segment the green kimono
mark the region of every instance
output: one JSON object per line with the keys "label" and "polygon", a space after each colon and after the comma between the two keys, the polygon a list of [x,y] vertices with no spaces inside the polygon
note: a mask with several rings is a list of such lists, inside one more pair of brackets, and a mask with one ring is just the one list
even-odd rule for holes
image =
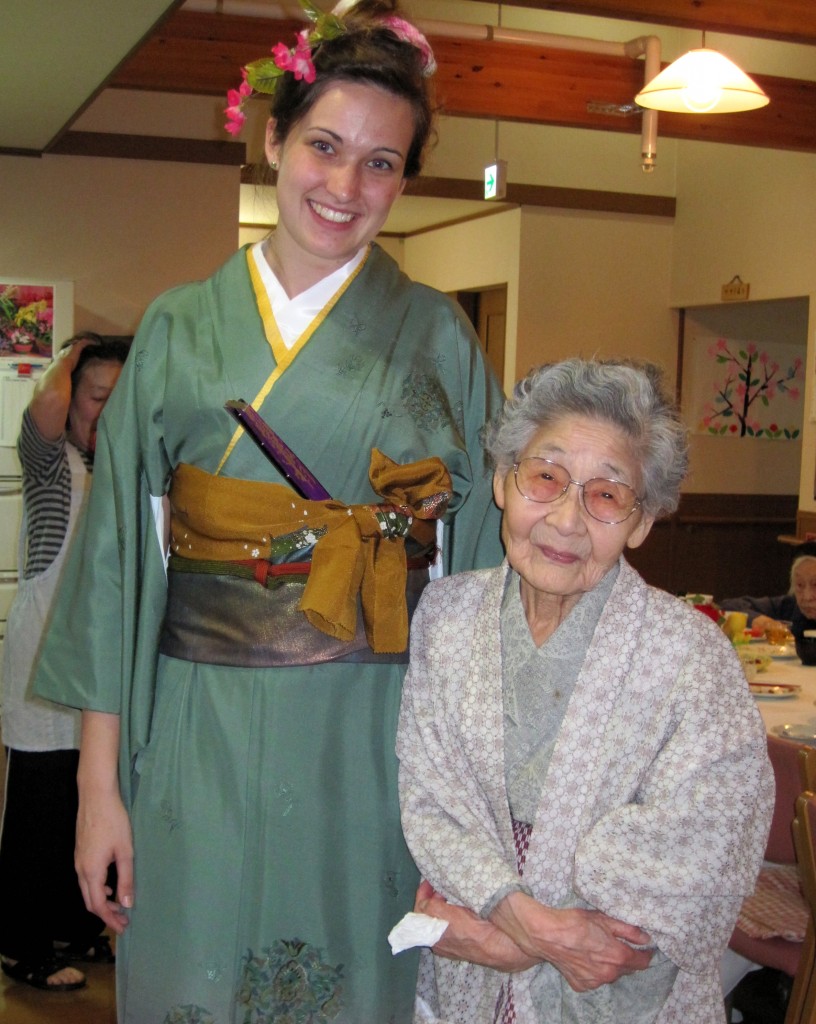
{"label": "green kimono", "polygon": [[[248,273],[246,251],[240,251],[208,281],[183,286],[160,297],[147,312],[122,377],[101,419],[91,501],[68,568],[38,672],[37,692],[70,706],[122,715],[120,777],[125,803],[131,809],[135,848],[135,908],[118,952],[119,1024],[293,1022],[359,1024],[398,1024],[412,1019],[416,961],[411,953],[392,958],[386,936],[412,904],[418,877],[400,831],[394,740],[404,666],[329,662],[306,667],[240,668],[189,662],[157,653],[167,585],[150,500],[165,493],[172,469],[181,461],[215,473],[236,426],[223,407],[228,399],[252,400],[275,368]],[[378,501],[367,479],[372,447],[401,463],[438,455],[452,474],[454,495],[445,518],[445,571],[497,564],[501,559],[498,516],[479,437],[481,426],[499,409],[501,394],[461,312],[437,291],[410,282],[376,245],[361,270],[269,392],[259,412],[332,494],[349,503]],[[232,449],[221,473],[238,478],[285,482],[246,435]]]}

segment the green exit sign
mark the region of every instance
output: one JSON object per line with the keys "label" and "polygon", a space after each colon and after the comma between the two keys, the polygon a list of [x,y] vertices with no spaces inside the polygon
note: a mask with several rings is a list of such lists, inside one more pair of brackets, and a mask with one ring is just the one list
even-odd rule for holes
{"label": "green exit sign", "polygon": [[484,173],[484,197],[486,200],[495,199],[503,199],[506,194],[507,163],[503,160],[498,160],[491,164],[486,166]]}

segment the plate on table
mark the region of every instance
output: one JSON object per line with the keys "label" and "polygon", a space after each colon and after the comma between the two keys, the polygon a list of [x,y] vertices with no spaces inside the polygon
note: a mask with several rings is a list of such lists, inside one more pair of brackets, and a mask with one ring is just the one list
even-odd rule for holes
{"label": "plate on table", "polygon": [[772,727],[771,731],[776,735],[783,738],[810,745],[816,746],[816,725],[812,722],[803,722],[799,723],[788,723]]}
{"label": "plate on table", "polygon": [[767,644],[768,650],[772,658],[776,659],[785,660],[795,659],[798,657],[794,641],[782,644]]}
{"label": "plate on table", "polygon": [[749,647],[751,654],[760,657],[779,660],[796,659],[797,656],[794,642],[782,644],[771,644],[765,640],[760,643],[752,643]]}
{"label": "plate on table", "polygon": [[750,692],[757,698],[766,699],[783,699],[797,696],[801,690],[801,686],[796,684],[776,683],[748,682]]}

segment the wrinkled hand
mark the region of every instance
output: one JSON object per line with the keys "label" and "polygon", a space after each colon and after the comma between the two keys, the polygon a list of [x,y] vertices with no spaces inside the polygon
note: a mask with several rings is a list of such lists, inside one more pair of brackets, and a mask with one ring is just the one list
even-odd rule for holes
{"label": "wrinkled hand", "polygon": [[[117,934],[122,934],[128,923],[127,909],[133,906],[133,852],[130,820],[119,796],[117,792],[103,797],[99,794],[81,796],[76,833],[75,864],[80,886],[87,909],[97,915]],[[107,881],[108,868],[115,863],[117,871],[117,892],[115,896]]]}
{"label": "wrinkled hand", "polygon": [[769,616],[760,614],[754,617],[750,628],[758,631],[763,634],[770,628],[774,628],[781,629],[785,628],[783,623]]}
{"label": "wrinkled hand", "polygon": [[449,959],[466,961],[504,972],[517,972],[535,965],[539,961],[527,955],[507,935],[494,925],[466,908],[449,903],[426,881],[422,881],[417,891],[414,908],[415,912],[448,921],[448,926],[438,943],[432,947],[435,954]]}
{"label": "wrinkled hand", "polygon": [[501,901],[490,916],[491,921],[509,936],[528,956],[547,961],[555,966],[575,991],[588,991],[613,982],[622,976],[648,967],[654,950],[635,950],[628,944],[645,945],[651,941],[649,935],[638,928],[594,910],[548,908],[522,892],[515,892]]}

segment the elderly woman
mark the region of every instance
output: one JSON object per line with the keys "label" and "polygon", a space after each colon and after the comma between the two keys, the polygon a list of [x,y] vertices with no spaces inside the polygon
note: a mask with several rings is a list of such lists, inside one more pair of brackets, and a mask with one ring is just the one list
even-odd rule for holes
{"label": "elderly woman", "polygon": [[752,890],[764,847],[774,797],[764,730],[733,649],[715,624],[667,594],[648,586],[621,556],[644,541],[655,519],[675,509],[687,463],[686,438],[675,409],[662,397],[656,367],[575,359],[537,369],[521,382],[487,436],[507,558],[501,567],[456,575],[429,585],[414,618],[398,740],[403,825],[407,841],[424,877],[414,909],[449,922],[441,940],[423,954],[415,1019],[460,1024],[502,1024],[506,1021],[706,1022],[723,1020],[718,966],[744,896]]}
{"label": "elderly woman", "polygon": [[807,554],[796,557],[791,566],[790,577],[790,588],[787,594],[777,596],[761,597],[748,596],[725,599],[719,603],[722,609],[728,611],[741,611],[747,613],[748,623],[755,629],[765,632],[789,623],[791,631],[795,637],[800,637],[805,629],[816,629],[816,555]]}

